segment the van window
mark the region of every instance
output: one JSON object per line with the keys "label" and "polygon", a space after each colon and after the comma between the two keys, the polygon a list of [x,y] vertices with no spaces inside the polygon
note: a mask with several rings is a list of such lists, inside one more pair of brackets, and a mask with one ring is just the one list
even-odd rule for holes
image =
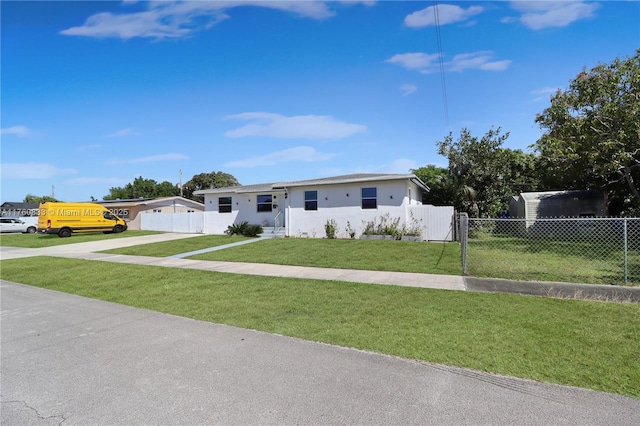
{"label": "van window", "polygon": [[112,220],[117,220],[116,216],[115,216],[109,211],[105,211],[103,212],[103,216],[105,219]]}

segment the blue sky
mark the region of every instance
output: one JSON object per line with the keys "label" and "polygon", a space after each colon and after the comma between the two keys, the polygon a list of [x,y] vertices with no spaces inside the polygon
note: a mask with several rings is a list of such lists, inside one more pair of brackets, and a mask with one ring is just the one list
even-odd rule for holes
{"label": "blue sky", "polygon": [[[63,201],[81,201],[106,196],[112,186],[123,186],[137,177],[179,183],[181,169],[183,182],[200,173],[215,171],[231,173],[243,184],[307,179],[353,173],[402,173],[427,164],[447,165],[437,153],[436,143],[452,132],[456,137],[464,126],[480,137],[493,126],[511,132],[505,147],[527,150],[542,134],[533,119],[548,106],[550,93],[563,88],[583,69],[633,54],[640,45],[640,3],[636,1],[565,2],[483,1],[436,2],[370,1],[330,2],[308,1],[253,1],[139,2],[1,1],[1,201],[21,201],[26,194],[54,195]],[[439,25],[435,25],[435,3]]]}

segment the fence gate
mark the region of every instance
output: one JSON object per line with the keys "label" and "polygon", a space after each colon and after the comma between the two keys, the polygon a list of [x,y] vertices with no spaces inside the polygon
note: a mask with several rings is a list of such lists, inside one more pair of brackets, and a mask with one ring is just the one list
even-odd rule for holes
{"label": "fence gate", "polygon": [[430,241],[455,241],[455,212],[453,206],[414,205],[416,206],[409,206],[409,216],[417,220],[423,230],[423,239]]}

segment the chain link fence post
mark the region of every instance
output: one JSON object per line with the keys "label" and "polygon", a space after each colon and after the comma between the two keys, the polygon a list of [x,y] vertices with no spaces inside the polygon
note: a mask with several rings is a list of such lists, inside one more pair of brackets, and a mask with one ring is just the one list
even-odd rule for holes
{"label": "chain link fence post", "polygon": [[627,220],[626,217],[623,222],[623,233],[624,255],[624,281],[625,285],[628,284],[628,241],[627,237],[628,233]]}
{"label": "chain link fence post", "polygon": [[469,226],[468,213],[460,213],[459,218],[459,227],[461,250],[462,274],[465,275],[467,271],[467,256],[468,240]]}

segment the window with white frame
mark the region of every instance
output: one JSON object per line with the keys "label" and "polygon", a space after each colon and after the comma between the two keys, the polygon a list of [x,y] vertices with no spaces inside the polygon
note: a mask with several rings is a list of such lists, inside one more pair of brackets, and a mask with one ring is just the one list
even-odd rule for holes
{"label": "window with white frame", "polygon": [[270,194],[266,195],[258,195],[257,198],[257,212],[271,212],[272,210],[273,200],[273,196]]}
{"label": "window with white frame", "polygon": [[361,205],[362,209],[377,209],[377,187],[367,187],[361,189]]}
{"label": "window with white frame", "polygon": [[232,211],[232,197],[219,197],[218,199],[219,213],[231,213]]}
{"label": "window with white frame", "polygon": [[304,209],[308,211],[314,211],[318,209],[318,204],[317,199],[318,201],[317,191],[313,190],[314,191],[305,191],[304,194]]}

